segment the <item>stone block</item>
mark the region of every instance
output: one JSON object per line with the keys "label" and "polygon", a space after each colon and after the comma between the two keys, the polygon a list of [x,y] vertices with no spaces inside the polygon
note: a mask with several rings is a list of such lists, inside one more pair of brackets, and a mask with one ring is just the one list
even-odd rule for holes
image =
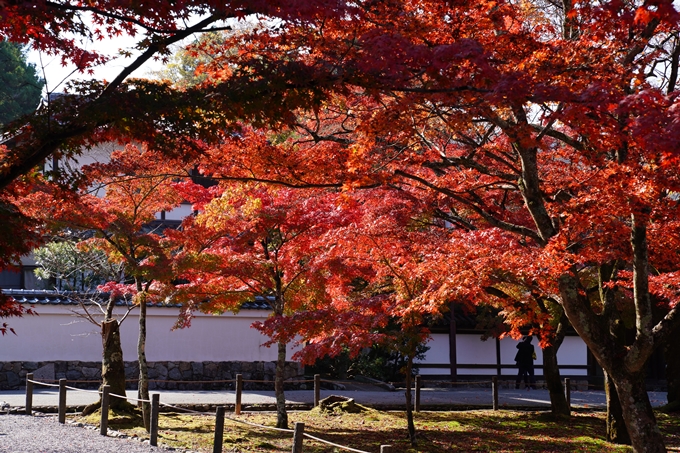
{"label": "stone block", "polygon": [[70,369],[66,372],[65,377],[66,379],[70,381],[74,381],[83,380],[84,378],[83,374],[79,368],[74,368],[76,369]]}
{"label": "stone block", "polygon": [[12,389],[16,389],[23,383],[18,374],[12,371],[10,371],[6,373],[6,384],[8,388]]}
{"label": "stone block", "polygon": [[101,368],[88,367],[84,367],[83,369],[82,367],[82,375],[87,379],[96,379],[100,377],[101,375]]}
{"label": "stone block", "polygon": [[33,375],[34,375],[33,379],[37,381],[51,381],[55,380],[55,363],[46,363],[41,366],[33,371]]}
{"label": "stone block", "polygon": [[168,369],[165,365],[161,363],[157,363],[155,367],[159,379],[166,379],[168,375]]}
{"label": "stone block", "polygon": [[174,367],[169,369],[169,371],[168,376],[170,380],[177,381],[182,379],[182,376],[180,371],[178,367]]}
{"label": "stone block", "polygon": [[218,365],[214,362],[205,362],[203,365],[203,372],[204,376],[211,378],[216,378],[218,374]]}

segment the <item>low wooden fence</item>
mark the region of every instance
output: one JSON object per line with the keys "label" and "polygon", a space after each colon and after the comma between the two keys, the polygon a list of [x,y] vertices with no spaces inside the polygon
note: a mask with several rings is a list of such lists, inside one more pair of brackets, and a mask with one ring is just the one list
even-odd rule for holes
{"label": "low wooden fence", "polygon": [[[58,384],[37,381],[33,380],[33,374],[29,373],[26,377],[26,398],[25,411],[26,415],[32,415],[34,385],[58,388],[58,422],[64,424],[66,419],[66,412],[67,390],[80,392],[100,394],[101,398],[101,407],[100,434],[106,436],[108,432],[108,410],[110,398],[115,397],[134,401],[151,403],[150,432],[150,445],[157,447],[159,410],[161,406],[184,412],[205,415],[205,413],[195,411],[167,404],[161,402],[159,393],[151,394],[151,400],[134,399],[125,395],[110,394],[109,386],[103,386],[101,390],[86,390],[67,386],[67,379],[59,379]],[[331,442],[304,432],[305,423],[295,423],[294,429],[285,429],[256,424],[235,418],[226,416],[226,406],[218,406],[215,412],[215,429],[213,447],[213,453],[222,453],[224,426],[225,419],[264,429],[277,431],[292,434],[292,453],[301,453],[304,437],[342,449],[358,453],[370,453]],[[242,396],[244,380],[240,374],[235,378],[235,396],[234,415],[239,416],[242,410]],[[499,391],[498,378],[494,375],[491,380],[491,397],[493,410],[499,410]],[[419,412],[421,407],[421,397],[422,379],[420,375],[415,377],[415,394],[413,408],[415,412]],[[320,401],[321,380],[319,375],[315,375],[313,380],[314,386],[314,407],[318,406]],[[569,407],[571,407],[570,399],[571,385],[569,377],[564,379],[565,394]],[[380,448],[380,453],[390,453],[392,446],[383,444]]]}

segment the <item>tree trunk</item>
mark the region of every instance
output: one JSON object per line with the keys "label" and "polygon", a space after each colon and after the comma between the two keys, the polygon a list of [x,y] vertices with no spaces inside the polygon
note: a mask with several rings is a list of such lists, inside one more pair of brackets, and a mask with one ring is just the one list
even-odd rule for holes
{"label": "tree trunk", "polygon": [[139,306],[140,310],[139,317],[139,332],[137,348],[138,355],[139,369],[138,397],[141,401],[142,412],[145,429],[150,432],[150,408],[148,382],[148,369],[145,351],[146,338],[147,334],[146,323],[146,296],[143,292],[139,294]]}
{"label": "tree trunk", "polygon": [[[105,385],[110,386],[110,393],[117,395],[125,395],[125,370],[123,358],[123,353],[120,338],[119,324],[117,320],[113,319],[102,322],[101,331],[103,347],[102,370],[102,384],[100,392]],[[129,409],[131,406],[126,399],[112,396],[110,400],[110,409]],[[82,413],[85,415],[92,413],[101,407],[101,399],[85,407]]]}
{"label": "tree trunk", "polygon": [[549,345],[542,349],[543,357],[543,370],[544,376],[549,392],[551,403],[552,412],[555,416],[562,417],[569,417],[570,411],[566,398],[558,366],[557,357],[557,347],[554,345]]}
{"label": "tree trunk", "polygon": [[[611,339],[621,348],[625,348],[628,343],[627,338],[629,333],[616,307],[616,289],[607,284],[612,281],[615,274],[616,262],[609,262],[601,265],[598,270],[598,280],[600,299],[605,308],[604,313]],[[616,388],[605,370],[604,372],[607,409],[606,428],[606,439],[610,442],[630,446],[631,442],[623,417],[622,409]]]}
{"label": "tree trunk", "polygon": [[666,451],[664,441],[656,422],[644,383],[644,371],[633,371],[626,369],[625,360],[620,359],[625,353],[611,336],[607,328],[608,324],[605,320],[601,320],[592,311],[586,296],[579,292],[580,285],[574,276],[565,274],[559,278],[560,291],[565,312],[571,323],[589,348],[605,372],[609,373],[609,377],[615,385],[621,403],[623,416],[631,441],[634,451],[638,453],[654,453]]}
{"label": "tree trunk", "polygon": [[284,383],[284,370],[286,359],[286,342],[278,342],[278,354],[276,366],[275,383],[275,390],[277,413],[277,422],[276,427],[286,429],[288,428],[288,418],[285,404]]}
{"label": "tree trunk", "polygon": [[666,452],[663,436],[660,431],[650,402],[647,393],[645,382],[644,372],[632,373],[626,372],[619,376],[612,373],[611,377],[614,382],[622,407],[622,411],[634,451],[638,453],[659,453]]}
{"label": "tree trunk", "polygon": [[406,409],[408,433],[409,439],[414,448],[416,445],[416,433],[413,414],[412,397],[411,393],[412,385],[412,378],[413,358],[414,354],[409,354],[407,358],[407,363],[405,372],[406,386],[405,396],[406,400]]}
{"label": "tree trunk", "polygon": [[607,425],[606,438],[609,442],[625,445],[631,445],[631,440],[627,430],[623,416],[622,407],[615,387],[607,372],[605,370],[605,386],[607,409],[607,416],[606,421]]}
{"label": "tree trunk", "polygon": [[457,327],[455,319],[454,306],[454,302],[449,303],[450,313],[449,336],[449,356],[451,380],[453,382],[457,382]]}

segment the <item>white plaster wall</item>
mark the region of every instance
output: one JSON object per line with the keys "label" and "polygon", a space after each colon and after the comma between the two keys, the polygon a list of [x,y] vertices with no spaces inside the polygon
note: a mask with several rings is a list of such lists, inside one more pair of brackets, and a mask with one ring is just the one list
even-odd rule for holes
{"label": "white plaster wall", "polygon": [[[230,313],[219,316],[197,314],[189,328],[172,330],[178,314],[177,308],[148,307],[146,356],[149,361],[276,361],[276,349],[261,346],[268,339],[250,326],[253,322],[265,319],[269,313],[263,310],[244,310],[236,315]],[[99,328],[69,311],[64,306],[36,306],[39,316],[28,316],[8,319],[11,327],[15,329],[17,335],[9,334],[0,339],[0,361],[49,361],[54,360],[101,361],[102,348]],[[137,356],[136,347],[138,331],[138,318],[134,310],[121,326],[121,337],[125,361],[135,361]],[[293,351],[289,350],[289,358]]]}
{"label": "white plaster wall", "polygon": [[[192,209],[192,205],[188,203],[182,203],[181,205],[175,208],[171,211],[165,213],[165,220],[182,220],[186,217],[190,216],[193,212]],[[155,218],[160,219],[161,217],[161,213],[157,213]]]}
{"label": "white plaster wall", "polygon": [[569,369],[569,365],[587,365],[587,347],[580,337],[574,336],[566,336],[558,351],[557,357],[561,370],[564,374],[580,375],[587,376],[587,369]]}
{"label": "white plaster wall", "polygon": [[[494,338],[482,342],[480,334],[458,334],[456,340],[456,351],[458,366],[457,370],[460,375],[496,375],[496,369],[465,368],[464,365],[496,365],[496,343]],[[587,375],[587,369],[570,369],[568,365],[587,365],[587,349],[584,342],[578,336],[570,336],[565,338],[558,352],[558,362],[563,373],[573,375]],[[419,362],[419,370],[421,375],[444,374],[448,373],[448,368],[429,368],[424,364],[449,364],[449,343],[448,334],[441,334],[432,334],[431,339],[426,345],[431,348],[426,352],[425,360]],[[500,341],[501,364],[514,366],[517,341],[510,338],[505,338]],[[543,365],[542,351],[538,345],[537,339],[534,338],[533,342],[537,356],[536,365]]]}
{"label": "white plaster wall", "polygon": [[[470,364],[485,364],[496,365],[496,345],[494,339],[489,339],[485,341],[481,341],[481,335],[477,334],[461,334],[456,336],[456,350],[457,362],[459,365]],[[448,344],[448,335],[442,334],[445,338],[445,340]]]}

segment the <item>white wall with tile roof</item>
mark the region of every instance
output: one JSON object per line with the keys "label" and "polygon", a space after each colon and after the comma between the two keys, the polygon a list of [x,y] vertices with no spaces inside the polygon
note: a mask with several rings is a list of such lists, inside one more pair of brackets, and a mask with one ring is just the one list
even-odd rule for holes
{"label": "white wall with tile roof", "polygon": [[[246,362],[265,361],[276,361],[276,347],[269,348],[261,345],[268,339],[250,325],[256,321],[263,321],[270,313],[266,310],[243,310],[237,314],[228,313],[218,316],[197,314],[189,328],[172,330],[178,315],[178,309],[170,307],[148,307],[146,356],[148,361],[242,361]],[[70,310],[66,306],[54,305],[40,305],[35,308],[39,315],[9,319],[11,326],[16,331],[16,335],[9,333],[0,339],[0,362],[11,361],[100,361],[102,354],[102,343],[98,327]],[[135,361],[137,356],[138,318],[134,310],[121,325],[121,336],[125,361]],[[290,349],[288,359],[293,354]]]}

